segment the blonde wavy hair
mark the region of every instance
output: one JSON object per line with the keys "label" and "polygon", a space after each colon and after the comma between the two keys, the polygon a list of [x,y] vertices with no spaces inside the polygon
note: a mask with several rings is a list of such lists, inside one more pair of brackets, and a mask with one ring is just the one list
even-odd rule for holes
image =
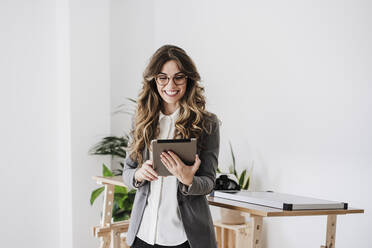
{"label": "blonde wavy hair", "polygon": [[[163,100],[158,92],[155,80],[155,76],[159,74],[164,64],[171,60],[176,62],[180,71],[187,75],[187,82],[186,91],[183,97],[179,100],[180,108],[179,116],[175,124],[175,138],[185,139],[192,138],[199,138],[202,134],[204,129],[207,133],[212,133],[212,125],[211,121],[213,114],[205,110],[205,106],[206,102],[203,94],[204,88],[199,84],[200,76],[193,61],[186,53],[183,49],[173,45],[164,45],[157,50],[152,56],[143,74],[142,88],[138,96],[136,109],[133,120],[133,127],[130,134],[132,140],[129,147],[131,160],[138,162],[139,168],[143,162],[142,152],[147,148],[150,148],[151,140],[155,139],[159,134],[159,128],[158,124],[159,118],[159,111],[164,110],[163,105]],[[197,142],[200,147],[200,142]]]}

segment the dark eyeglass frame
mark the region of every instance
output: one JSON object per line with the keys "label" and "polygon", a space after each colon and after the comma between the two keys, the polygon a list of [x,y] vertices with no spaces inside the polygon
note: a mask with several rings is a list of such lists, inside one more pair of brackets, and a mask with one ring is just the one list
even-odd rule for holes
{"label": "dark eyeglass frame", "polygon": [[[159,85],[163,86],[167,85],[170,81],[171,78],[172,78],[174,83],[178,86],[180,85],[184,85],[187,81],[188,76],[184,73],[183,72],[179,72],[177,73],[172,77],[168,76],[167,74],[163,73],[159,73],[159,74],[155,76],[155,80]],[[175,79],[177,76],[181,76],[181,75],[185,77],[181,79],[183,80],[183,79],[185,80],[181,83],[177,83]],[[158,78],[159,77],[161,76],[166,76],[167,78],[167,82],[165,83],[161,83]]]}

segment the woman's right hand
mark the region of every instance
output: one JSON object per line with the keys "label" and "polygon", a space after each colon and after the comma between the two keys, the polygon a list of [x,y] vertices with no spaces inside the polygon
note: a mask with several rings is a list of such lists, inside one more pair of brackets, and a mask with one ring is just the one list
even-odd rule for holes
{"label": "woman's right hand", "polygon": [[143,164],[135,173],[135,178],[138,182],[142,182],[143,180],[152,181],[156,180],[158,179],[158,175],[152,167],[153,162],[150,160],[148,160],[143,163]]}

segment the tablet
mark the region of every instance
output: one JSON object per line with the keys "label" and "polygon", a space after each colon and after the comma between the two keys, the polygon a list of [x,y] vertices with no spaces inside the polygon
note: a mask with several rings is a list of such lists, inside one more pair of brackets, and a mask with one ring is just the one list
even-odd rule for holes
{"label": "tablet", "polygon": [[190,139],[156,139],[151,141],[151,145],[153,158],[153,169],[157,172],[159,176],[167,176],[172,175],[164,165],[161,161],[160,154],[163,152],[167,152],[170,150],[176,154],[177,154],[180,159],[184,162],[184,164],[189,166],[193,165],[195,161],[195,157],[197,150],[197,138],[192,138]]}

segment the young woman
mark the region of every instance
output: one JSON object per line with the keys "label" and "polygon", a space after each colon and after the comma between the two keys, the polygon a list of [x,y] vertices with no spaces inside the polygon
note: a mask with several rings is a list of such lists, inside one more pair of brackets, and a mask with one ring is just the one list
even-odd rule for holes
{"label": "young woman", "polygon": [[[123,180],[129,189],[137,188],[126,240],[128,245],[135,248],[143,247],[216,248],[215,234],[209,206],[205,196],[209,194],[214,188],[219,150],[219,121],[216,115],[205,110],[204,88],[199,84],[200,77],[194,63],[184,50],[172,45],[165,45],[158,49],[152,57],[143,74],[143,86],[138,97],[136,110],[132,125],[129,155],[126,159],[123,174]],[[158,176],[152,167],[152,152],[149,148],[152,139],[180,139],[197,138],[197,153],[194,164],[187,167],[176,154],[169,151],[160,155],[162,162],[172,175],[166,177]]]}

